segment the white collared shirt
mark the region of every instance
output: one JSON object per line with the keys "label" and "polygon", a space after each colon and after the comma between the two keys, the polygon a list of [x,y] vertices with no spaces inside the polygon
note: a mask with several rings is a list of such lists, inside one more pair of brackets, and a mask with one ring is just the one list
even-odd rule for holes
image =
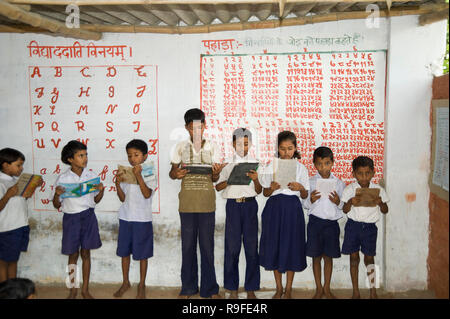
{"label": "white collared shirt", "polygon": [[[272,160],[268,165],[261,170],[261,174],[259,174],[259,181],[263,188],[270,188],[271,184],[273,180],[273,165],[274,161]],[[310,188],[308,172],[304,165],[297,161],[296,179],[291,182],[297,182],[303,185],[303,186],[308,192]],[[278,194],[292,195],[296,195],[300,197],[300,191],[293,191],[287,188],[288,189],[279,189],[274,191],[271,196],[274,196]]]}
{"label": "white collared shirt", "polygon": [[[0,232],[4,232],[17,229],[24,226],[28,226],[28,206],[25,198],[21,196],[12,196],[8,201],[5,207],[0,212]],[[18,180],[18,178],[0,172],[0,200],[5,195],[8,189],[16,184]]]}
{"label": "white collared shirt", "polygon": [[[94,208],[96,204],[94,199],[98,192],[93,192],[77,198],[60,198],[61,204],[61,208],[62,212],[69,214],[74,214],[79,213],[85,210],[90,208]],[[84,182],[99,176],[92,171],[86,168],[83,169],[81,176],[76,175],[70,168],[58,176],[54,185],[53,191],[53,195],[58,184],[65,183],[79,183]]]}
{"label": "white collared shirt", "polygon": [[[188,140],[182,141],[177,144],[174,152],[171,157],[171,163],[174,164],[187,163],[204,164],[210,164],[219,163],[220,159],[220,153],[217,145],[205,139],[204,138],[204,143],[200,151],[196,152],[192,142],[189,138]],[[192,163],[190,161],[190,150],[192,149],[193,160]]]}
{"label": "white collared shirt", "polygon": [[118,215],[119,219],[127,221],[140,222],[148,222],[152,221],[152,199],[154,196],[155,190],[157,187],[157,178],[156,174],[144,178],[145,185],[152,190],[152,194],[149,198],[145,198],[142,193],[139,185],[137,184],[120,183],[120,186],[123,191],[125,195],[125,199],[121,206],[120,206]]}
{"label": "white collared shirt", "polygon": [[[329,200],[329,194],[321,194],[321,197],[312,204],[310,198],[312,191],[316,190],[316,184],[318,179],[323,179],[319,173],[318,173],[309,179],[311,192],[309,192],[308,196],[303,203],[305,208],[308,209],[308,215],[313,215],[322,219],[333,220],[337,220],[343,217],[342,208],[344,203],[341,199],[339,206],[335,204]],[[335,190],[340,199],[342,196],[343,191],[347,185],[345,183],[331,173],[329,179],[336,180],[336,186]]]}
{"label": "white collared shirt", "polygon": [[[225,199],[234,199],[244,197],[254,197],[258,195],[255,190],[254,184],[253,180],[249,185],[228,185],[222,192],[222,197]],[[217,184],[228,180],[233,169],[238,163],[249,162],[258,162],[255,160],[249,160],[248,155],[243,158],[236,154],[233,159],[233,160],[228,163],[222,170]]]}
{"label": "white collared shirt", "polygon": [[[351,210],[347,214],[348,218],[358,222],[371,223],[377,222],[379,218],[381,213],[380,209],[378,205],[374,207],[356,207],[352,205]],[[346,187],[343,192],[341,200],[346,204],[350,199],[354,197],[356,193],[356,189],[361,187],[358,182],[354,182]],[[368,188],[379,188],[381,200],[385,203],[389,202],[390,199],[384,189],[380,186],[371,182]]]}

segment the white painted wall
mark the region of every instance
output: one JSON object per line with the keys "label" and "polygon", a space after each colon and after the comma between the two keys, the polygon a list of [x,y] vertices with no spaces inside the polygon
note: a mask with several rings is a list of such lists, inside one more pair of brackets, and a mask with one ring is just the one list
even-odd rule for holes
{"label": "white painted wall", "polygon": [[[268,37],[281,38],[314,36],[319,37],[340,36],[357,32],[363,34],[363,40],[357,46],[359,50],[388,49],[388,70],[386,122],[385,174],[387,189],[391,198],[390,211],[386,219],[386,263],[383,259],[383,222],[379,222],[379,235],[376,262],[385,267],[385,282],[389,290],[420,289],[426,288],[426,260],[428,253],[428,182],[430,146],[429,110],[432,77],[426,66],[444,53],[445,23],[437,23],[424,27],[417,26],[417,16],[381,20],[379,29],[367,29],[363,19],[259,31],[230,32],[196,35],[106,34],[99,43],[133,45],[133,64],[158,64],[158,92],[160,123],[160,166],[161,214],[154,216],[154,257],[150,259],[147,284],[161,286],[180,286],[181,250],[177,195],[180,183],[169,178],[169,156],[172,145],[170,134],[174,128],[183,128],[183,113],[189,107],[199,105],[199,61],[201,39],[237,38],[244,42],[246,38],[263,39]],[[0,75],[2,82],[0,89],[1,108],[0,149],[7,146],[19,148],[26,155],[25,170],[31,171],[31,137],[27,75],[27,65],[55,65],[55,61],[28,57],[26,46],[32,39],[47,45],[72,44],[72,39],[32,34],[0,34]],[[18,275],[40,282],[64,282],[67,257],[60,254],[62,215],[56,212],[39,212],[30,210],[31,236],[28,252],[21,255]],[[92,252],[91,282],[121,282],[120,258],[115,255],[118,225],[117,214],[109,212],[98,214],[103,247]],[[223,286],[223,265],[225,202],[217,195],[215,247],[216,274],[219,285]],[[348,257],[344,256],[335,261],[332,286],[336,288],[351,288]],[[311,266],[295,276],[294,287],[315,288]],[[277,46],[262,46],[244,47],[244,52],[277,52]],[[273,274],[262,270],[261,287],[274,287]],[[132,262],[129,278],[135,283],[139,279],[139,263]],[[405,200],[405,193],[416,193],[418,199],[409,205]],[[240,268],[242,286],[244,271],[244,255],[241,254]],[[61,61],[65,65],[79,65],[79,61]],[[260,213],[266,200],[259,197]],[[341,219],[341,245],[345,219]],[[360,286],[364,284],[363,271],[360,271]],[[325,51],[327,47],[318,46],[313,49]],[[110,64],[128,63],[113,60]]]}

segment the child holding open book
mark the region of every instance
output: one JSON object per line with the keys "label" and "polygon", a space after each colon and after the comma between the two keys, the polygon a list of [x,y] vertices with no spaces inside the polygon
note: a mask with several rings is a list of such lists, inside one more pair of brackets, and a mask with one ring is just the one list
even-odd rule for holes
{"label": "child holding open book", "polygon": [[238,128],[233,133],[233,147],[235,151],[233,162],[226,165],[220,174],[219,180],[216,186],[217,191],[223,191],[222,196],[227,199],[226,208],[225,237],[224,274],[224,288],[230,291],[230,298],[238,298],[239,276],[239,270],[238,265],[242,242],[244,245],[246,261],[245,283],[244,287],[247,292],[247,299],[253,299],[257,298],[253,292],[260,289],[260,275],[258,249],[258,205],[255,197],[262,192],[262,187],[258,179],[258,173],[254,170],[249,170],[246,174],[249,182],[246,186],[242,183],[229,185],[228,182],[234,168],[241,163],[249,163],[249,157],[248,152],[252,142],[252,136],[250,130],[243,128]]}
{"label": "child holding open book", "polygon": [[[90,257],[90,250],[99,248],[102,244],[100,238],[97,219],[94,210],[95,206],[102,199],[104,192],[103,183],[95,184],[88,193],[82,196],[70,197],[64,197],[66,189],[59,184],[81,184],[96,178],[96,174],[87,169],[88,156],[87,155],[87,147],[82,143],[76,140],[72,140],[62,148],[61,158],[62,162],[70,166],[70,168],[57,177],[55,185],[53,204],[56,209],[61,208],[64,214],[63,219],[62,254],[68,255],[69,272],[71,266],[77,264],[79,254],[81,254],[83,283],[82,288],[82,297],[86,299],[93,299],[88,290],[91,260]],[[76,298],[77,292],[77,287],[71,286],[68,298],[72,299]],[[79,186],[80,191],[79,195],[83,194]]]}
{"label": "child holding open book", "polygon": [[[9,148],[0,149],[0,282],[17,277],[17,264],[21,251],[27,251],[30,230],[28,220],[28,208],[26,199],[30,197],[32,193],[27,194],[25,198],[19,194],[18,181],[18,177],[22,174],[25,157],[20,151]],[[42,179],[39,184],[42,184]]]}

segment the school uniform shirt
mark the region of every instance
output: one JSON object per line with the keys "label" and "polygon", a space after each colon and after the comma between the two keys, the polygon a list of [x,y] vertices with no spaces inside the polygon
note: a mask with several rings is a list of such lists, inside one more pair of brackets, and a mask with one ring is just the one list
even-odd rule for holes
{"label": "school uniform shirt", "polygon": [[[257,196],[254,185],[253,181],[248,185],[228,185],[222,192],[222,197],[225,199],[235,199],[243,197],[253,197]],[[226,165],[222,170],[217,184],[228,180],[233,169],[238,163],[249,162],[248,155],[243,158],[236,154],[233,159],[233,160]],[[249,161],[256,162],[255,160],[251,160]]]}
{"label": "school uniform shirt", "polygon": [[[4,208],[0,212],[0,232],[4,232],[20,228],[28,225],[28,206],[25,198],[21,196],[12,196],[9,200]],[[5,195],[8,189],[16,184],[18,180],[18,178],[0,172],[0,200]]]}
{"label": "school uniform shirt", "polygon": [[[310,188],[308,172],[304,165],[297,161],[296,179],[291,182],[297,182],[303,185],[303,186],[308,192]],[[273,180],[273,161],[267,165],[262,171],[259,175],[259,181],[263,188],[270,188],[271,184]],[[274,191],[271,196],[274,196],[279,194],[292,195],[296,195],[300,197],[300,191],[293,191],[288,188],[284,189],[281,188]]]}
{"label": "school uniform shirt", "polygon": [[157,186],[157,179],[156,174],[144,178],[145,185],[152,190],[152,195],[148,198],[144,197],[138,184],[120,183],[120,186],[123,191],[125,195],[125,199],[121,206],[120,206],[118,215],[119,219],[131,222],[148,222],[152,221],[152,198],[154,197],[154,193]]}
{"label": "school uniform shirt", "polygon": [[[370,223],[374,223],[378,221],[381,213],[380,209],[378,205],[374,207],[356,207],[352,205],[351,210],[347,214],[348,218],[358,222]],[[357,188],[361,188],[358,182],[354,182],[346,187],[343,192],[341,200],[345,203],[355,196]],[[384,189],[380,186],[371,182],[369,185],[369,188],[379,188],[381,200],[385,203],[389,202],[390,199]]]}
{"label": "school uniform shirt", "polygon": [[[174,153],[172,154],[171,161],[172,164],[188,163],[194,164],[208,164],[219,163],[220,159],[220,153],[217,145],[205,139],[203,139],[202,143],[203,145],[199,152],[196,152],[192,142],[189,138],[188,140],[182,141],[177,144]],[[193,158],[191,163],[190,158],[190,152],[191,148]]]}
{"label": "school uniform shirt", "polygon": [[331,220],[337,220],[343,217],[342,206],[343,208],[344,203],[341,198],[346,185],[345,183],[331,173],[328,179],[332,180],[336,180],[336,186],[335,190],[338,195],[340,199],[339,205],[335,205],[334,203],[329,200],[329,194],[324,194],[322,193],[320,198],[313,203],[311,203],[311,193],[312,191],[316,190],[317,179],[323,179],[319,173],[310,178],[309,180],[311,192],[309,191],[308,198],[303,201],[304,208],[308,209],[308,215],[313,215],[322,219]]}
{"label": "school uniform shirt", "polygon": [[[98,192],[94,192],[80,197],[74,198],[60,198],[61,204],[61,208],[62,212],[69,214],[74,214],[79,213],[87,209],[91,208],[95,208],[96,203],[94,199]],[[53,195],[58,184],[63,183],[79,183],[84,182],[97,177],[98,175],[86,168],[83,169],[81,176],[76,175],[70,168],[58,176],[53,189]]]}

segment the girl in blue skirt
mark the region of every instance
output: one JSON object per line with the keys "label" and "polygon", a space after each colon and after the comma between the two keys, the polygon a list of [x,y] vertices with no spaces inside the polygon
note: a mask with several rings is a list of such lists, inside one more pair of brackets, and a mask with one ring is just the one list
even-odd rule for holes
{"label": "girl in blue skirt", "polygon": [[[267,201],[262,214],[262,228],[260,242],[260,265],[267,270],[273,270],[276,284],[276,292],[273,298],[278,299],[282,297],[287,299],[291,298],[292,285],[295,272],[303,271],[306,267],[305,240],[305,222],[300,197],[303,199],[307,198],[309,189],[309,180],[307,168],[297,161],[296,166],[296,174],[286,188],[282,188],[280,184],[274,181],[274,160],[266,167],[265,174],[261,174],[260,179],[264,196],[270,197]],[[278,159],[299,159],[300,155],[297,150],[296,135],[288,130],[278,133]],[[283,272],[287,272],[286,288],[283,292],[282,277]]]}

